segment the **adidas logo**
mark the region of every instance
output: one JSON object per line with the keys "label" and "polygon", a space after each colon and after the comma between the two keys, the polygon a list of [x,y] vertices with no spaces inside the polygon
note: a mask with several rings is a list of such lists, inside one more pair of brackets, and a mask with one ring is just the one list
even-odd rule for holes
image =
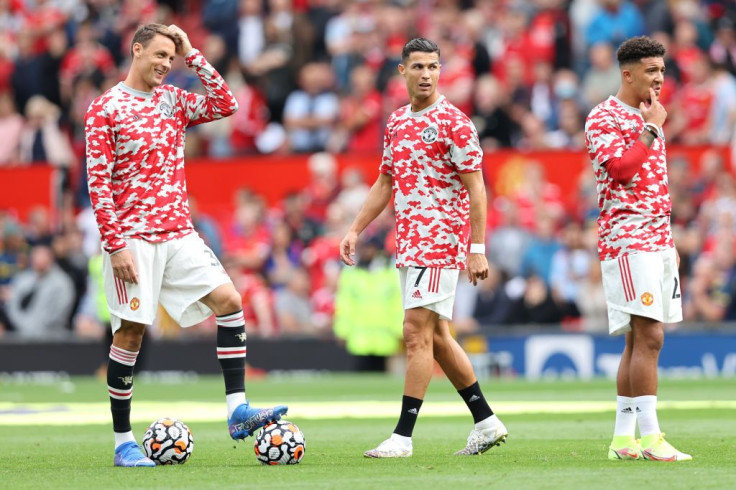
{"label": "adidas logo", "polygon": [[632,411],[631,407],[627,407],[623,409],[622,408],[621,413],[633,413],[633,409]]}
{"label": "adidas logo", "polygon": [[412,298],[418,299],[422,299],[422,298],[421,294],[419,290],[417,290],[413,293]]}
{"label": "adidas logo", "polygon": [[412,408],[407,411],[407,412],[415,415],[418,415],[418,410],[416,408]]}
{"label": "adidas logo", "polygon": [[639,413],[641,412],[641,409],[637,406],[636,408],[636,412]]}
{"label": "adidas logo", "polygon": [[468,402],[472,402],[476,401],[480,399],[480,397],[474,394],[468,400]]}

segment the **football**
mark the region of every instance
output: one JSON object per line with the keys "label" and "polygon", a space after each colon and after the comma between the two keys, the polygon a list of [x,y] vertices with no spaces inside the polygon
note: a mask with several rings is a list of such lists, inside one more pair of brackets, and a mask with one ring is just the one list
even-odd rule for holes
{"label": "football", "polygon": [[185,463],[190,457],[192,453],[194,444],[192,432],[185,424],[178,420],[170,418],[162,418],[150,424],[143,437],[142,444],[145,455],[158,465],[181,464]]}
{"label": "football", "polygon": [[268,424],[262,429],[256,438],[254,446],[254,450],[257,458],[262,464],[273,465],[298,464],[304,456],[306,448],[306,442],[303,434],[296,425],[288,421],[283,420]]}

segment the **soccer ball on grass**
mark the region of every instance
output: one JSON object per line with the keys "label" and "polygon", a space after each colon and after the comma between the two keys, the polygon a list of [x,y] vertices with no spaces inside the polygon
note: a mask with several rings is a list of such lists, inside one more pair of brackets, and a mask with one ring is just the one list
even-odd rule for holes
{"label": "soccer ball on grass", "polygon": [[305,453],[306,447],[306,442],[303,434],[297,426],[289,421],[281,420],[267,425],[262,429],[256,438],[254,445],[254,449],[256,456],[261,463],[271,465],[298,464],[302,459]]}
{"label": "soccer ball on grass", "polygon": [[158,465],[183,464],[188,460],[192,453],[194,444],[191,430],[183,423],[177,419],[167,418],[162,418],[150,424],[143,437],[142,444],[145,455]]}

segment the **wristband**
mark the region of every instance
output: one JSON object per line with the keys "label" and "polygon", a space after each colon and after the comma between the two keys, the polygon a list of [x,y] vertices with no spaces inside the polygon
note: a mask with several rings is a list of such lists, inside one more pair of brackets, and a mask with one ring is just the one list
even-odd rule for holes
{"label": "wristband", "polygon": [[473,254],[485,254],[485,244],[473,243],[471,243],[470,248],[470,253]]}
{"label": "wristband", "polygon": [[645,123],[643,127],[655,136],[655,138],[660,137],[662,137],[662,130],[656,124],[652,123]]}

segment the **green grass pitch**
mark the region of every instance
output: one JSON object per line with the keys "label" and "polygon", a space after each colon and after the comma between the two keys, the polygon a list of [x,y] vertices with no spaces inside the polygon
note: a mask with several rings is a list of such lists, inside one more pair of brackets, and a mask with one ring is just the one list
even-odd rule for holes
{"label": "green grass pitch", "polygon": [[300,465],[281,467],[262,466],[253,455],[252,438],[238,444],[229,439],[224,421],[223,381],[218,377],[201,377],[183,382],[163,381],[156,377],[137,377],[133,405],[134,431],[139,439],[153,418],[180,415],[194,433],[195,447],[191,460],[182,466],[130,469],[112,467],[112,439],[105,382],[91,378],[73,378],[59,385],[18,384],[11,378],[0,379],[0,489],[33,488],[144,488],[365,489],[408,488],[425,490],[447,488],[560,489],[736,489],[736,384],[733,379],[663,380],[660,387],[660,425],[675,446],[693,455],[694,461],[671,464],[639,461],[607,461],[607,445],[612,434],[614,384],[608,380],[531,382],[516,380],[485,380],[482,385],[489,400],[510,431],[509,442],[478,457],[455,457],[452,452],[462,447],[473,422],[446,378],[433,379],[414,434],[414,456],[404,460],[370,460],[361,455],[387,437],[395,426],[403,380],[387,376],[321,375],[273,377],[247,381],[248,395],[254,404],[284,402],[290,405],[289,419],[300,427],[308,440],[305,458]]}

